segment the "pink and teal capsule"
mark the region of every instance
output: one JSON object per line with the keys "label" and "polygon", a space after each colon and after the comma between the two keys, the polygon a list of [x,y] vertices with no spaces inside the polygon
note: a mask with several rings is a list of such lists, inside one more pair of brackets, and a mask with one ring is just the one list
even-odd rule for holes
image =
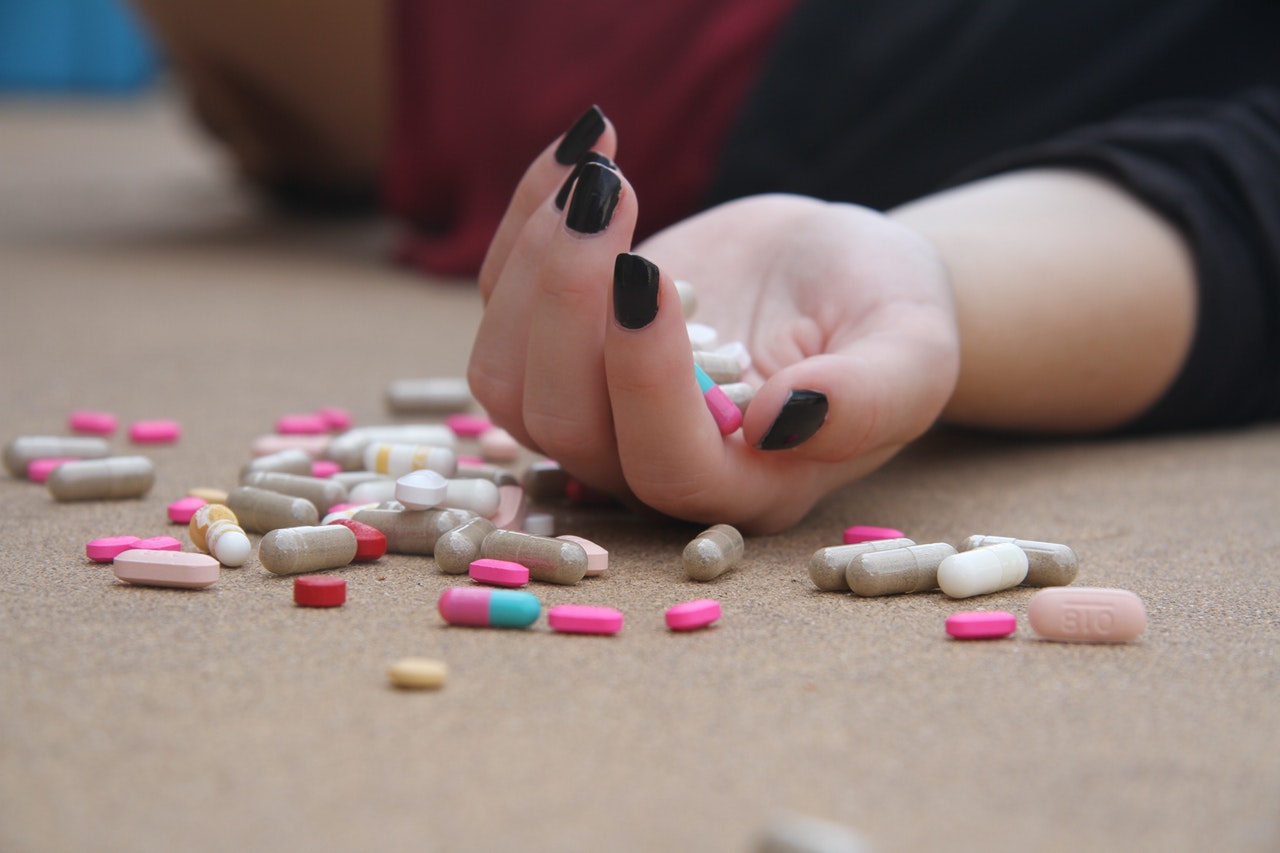
{"label": "pink and teal capsule", "polygon": [[722,435],[729,435],[738,429],[742,422],[742,412],[725,393],[707,374],[701,367],[695,364],[695,374],[708,408],[712,414]]}
{"label": "pink and teal capsule", "polygon": [[541,603],[535,595],[521,591],[472,587],[451,587],[442,592],[438,602],[438,610],[448,624],[488,627],[525,628],[533,624],[541,614]]}

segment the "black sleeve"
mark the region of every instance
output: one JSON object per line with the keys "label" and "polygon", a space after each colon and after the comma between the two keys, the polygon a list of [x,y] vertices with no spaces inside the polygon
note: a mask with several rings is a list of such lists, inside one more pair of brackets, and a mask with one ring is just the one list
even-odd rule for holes
{"label": "black sleeve", "polygon": [[1280,90],[1260,87],[1229,100],[1170,102],[1136,110],[1115,120],[1070,132],[1050,141],[993,157],[961,177],[968,178],[1035,166],[1066,166],[1093,170],[1119,183],[1182,229],[1195,260],[1199,302],[1197,327],[1189,357],[1173,386],[1156,405],[1130,426],[1131,432],[1224,426],[1280,417]]}

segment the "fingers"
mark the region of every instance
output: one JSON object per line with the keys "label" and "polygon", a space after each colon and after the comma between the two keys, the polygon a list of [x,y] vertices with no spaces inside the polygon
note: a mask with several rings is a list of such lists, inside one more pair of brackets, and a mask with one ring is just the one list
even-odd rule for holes
{"label": "fingers", "polygon": [[[534,212],[550,198],[557,197],[557,190],[568,184],[567,180],[577,163],[589,152],[594,150],[607,159],[613,156],[616,150],[616,131],[597,106],[591,106],[580,116],[564,135],[547,147],[527,169],[513,196],[491,243],[479,275],[479,285],[483,300],[487,302],[495,288],[519,235]],[[564,208],[564,199],[560,196],[558,208]]]}

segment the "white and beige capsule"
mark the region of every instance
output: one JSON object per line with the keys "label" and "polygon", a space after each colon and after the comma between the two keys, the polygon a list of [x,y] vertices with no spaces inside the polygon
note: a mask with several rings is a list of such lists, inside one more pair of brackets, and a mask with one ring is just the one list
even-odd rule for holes
{"label": "white and beige capsule", "polygon": [[1022,585],[1041,587],[1069,585],[1077,578],[1079,567],[1078,557],[1072,548],[1063,544],[988,535],[973,535],[968,538],[960,550],[965,551],[984,546],[1001,543],[1012,543],[1024,551],[1028,559],[1028,570]]}
{"label": "white and beige capsule", "polygon": [[378,442],[369,444],[364,448],[363,459],[365,469],[391,477],[397,478],[416,470],[432,470],[447,478],[455,476],[458,466],[457,455],[451,448],[432,445]]}
{"label": "white and beige capsule", "polygon": [[950,555],[937,568],[937,583],[944,593],[952,598],[965,598],[997,592],[1019,585],[1027,575],[1028,557],[1022,549],[1011,543],[996,543]]}

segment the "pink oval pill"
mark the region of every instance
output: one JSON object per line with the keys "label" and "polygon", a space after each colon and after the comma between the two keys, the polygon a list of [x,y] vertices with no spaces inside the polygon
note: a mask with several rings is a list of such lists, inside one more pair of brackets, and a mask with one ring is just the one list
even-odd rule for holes
{"label": "pink oval pill", "polygon": [[124,535],[95,539],[86,544],[86,556],[94,562],[105,563],[111,562],[117,555],[125,551],[135,549],[142,540],[135,536]]}
{"label": "pink oval pill", "polygon": [[1045,639],[1067,642],[1092,643],[1122,643],[1135,639],[1146,627],[1147,620],[1145,608],[1140,598],[1131,591],[1121,589],[1077,587],[1048,587],[1037,592],[1028,603],[1027,612],[1031,627]]}
{"label": "pink oval pill", "polygon": [[905,534],[901,531],[893,528],[858,525],[844,529],[843,534],[843,543],[846,545],[863,543],[862,542],[904,538]]}
{"label": "pink oval pill", "polygon": [[280,416],[275,422],[275,430],[277,434],[286,435],[317,435],[329,432],[329,424],[321,415],[308,413],[293,413]]}
{"label": "pink oval pill", "polygon": [[172,523],[188,524],[196,511],[208,503],[206,499],[200,497],[188,496],[170,503],[167,508],[168,517]]}
{"label": "pink oval pill", "polygon": [[350,412],[340,407],[326,406],[317,410],[315,414],[324,420],[330,431],[339,432],[351,429],[354,423],[354,419]]}
{"label": "pink oval pill", "polygon": [[68,419],[68,426],[70,430],[77,433],[107,436],[111,435],[116,431],[118,424],[116,416],[109,412],[89,410],[76,410],[71,413]]}
{"label": "pink oval pill", "polygon": [[526,585],[529,580],[529,568],[517,562],[490,558],[473,560],[469,567],[469,577],[477,582],[504,587],[516,587]]}
{"label": "pink oval pill", "polygon": [[945,622],[946,634],[959,639],[976,639],[999,638],[1010,636],[1016,631],[1017,625],[1016,617],[1012,614],[1004,611],[972,611],[952,614]]}
{"label": "pink oval pill", "polygon": [[42,483],[46,482],[54,469],[66,462],[80,461],[78,457],[55,457],[35,459],[27,463],[27,478],[32,481]]}
{"label": "pink oval pill", "polygon": [[620,611],[608,607],[566,604],[553,607],[548,610],[548,623],[553,630],[567,633],[612,635],[621,630],[623,626],[624,616]]}
{"label": "pink oval pill", "polygon": [[221,566],[217,560],[207,555],[193,552],[176,552],[141,549],[123,551],[113,561],[113,573],[121,580],[134,584],[153,586],[181,588],[204,588],[218,581]]}
{"label": "pink oval pill", "polygon": [[342,471],[341,465],[336,461],[324,459],[325,460],[314,460],[311,464],[311,476],[317,478],[329,478]]}
{"label": "pink oval pill", "polygon": [[163,551],[181,551],[182,543],[175,538],[167,536],[158,536],[145,539],[140,539],[133,547],[140,550]]}
{"label": "pink oval pill", "polygon": [[492,423],[489,418],[479,415],[463,413],[455,413],[445,417],[445,425],[459,437],[466,438],[476,438],[492,427]]}
{"label": "pink oval pill", "polygon": [[675,605],[665,612],[665,619],[667,627],[672,630],[681,631],[693,630],[705,627],[717,621],[722,615],[721,605],[717,601],[709,599],[699,599]]}
{"label": "pink oval pill", "polygon": [[171,420],[141,420],[133,423],[129,429],[129,440],[135,443],[155,444],[176,442],[180,438],[181,428],[177,421]]}

